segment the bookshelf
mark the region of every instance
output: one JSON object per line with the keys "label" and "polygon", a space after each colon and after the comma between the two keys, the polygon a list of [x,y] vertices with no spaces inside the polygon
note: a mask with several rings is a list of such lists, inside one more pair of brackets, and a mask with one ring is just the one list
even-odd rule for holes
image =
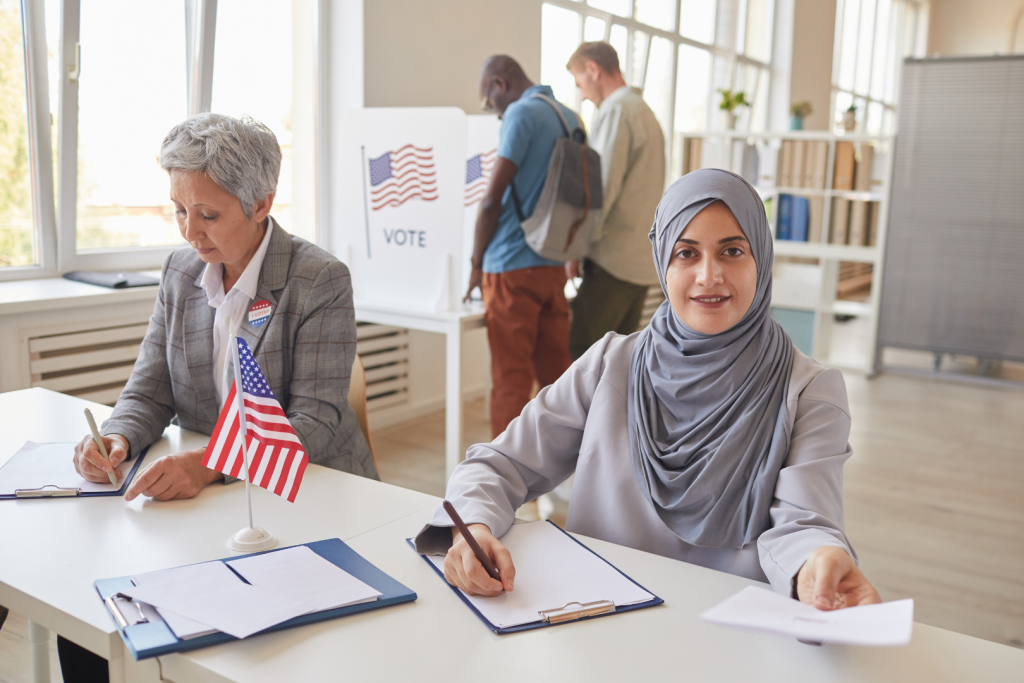
{"label": "bookshelf", "polygon": [[[746,132],[734,131],[679,133],[676,140],[683,166],[675,171],[681,173],[698,168],[714,167],[727,169],[751,180],[768,207],[776,257],[791,257],[776,260],[772,307],[804,312],[812,327],[811,354],[821,362],[845,369],[874,372],[882,271],[889,209],[894,136],[845,135],[815,131]],[[812,228],[806,242],[778,238],[780,195],[807,198],[818,203],[817,229]],[[779,183],[783,143],[824,143],[824,169],[819,160],[815,165],[821,173],[811,180],[808,172],[798,187],[796,182]],[[851,142],[860,160],[864,146],[871,146],[871,161],[864,167],[859,189],[834,189],[838,143]],[[870,290],[862,300],[837,299],[842,263],[848,272],[856,264],[871,264]],[[844,328],[834,320],[836,315],[858,319],[856,344],[842,344],[843,353],[834,352],[833,335]],[[846,212],[857,202],[865,202],[856,237],[865,243],[848,244],[851,222],[835,209],[844,204],[835,200],[846,200]],[[692,151],[694,138],[701,141],[695,160]],[[817,149],[820,158],[821,147],[806,145],[800,149]],[[750,164],[756,151],[756,169]],[[874,239],[867,245],[869,231]],[[871,203],[878,203],[873,215]],[[815,262],[788,262],[792,259]]]}

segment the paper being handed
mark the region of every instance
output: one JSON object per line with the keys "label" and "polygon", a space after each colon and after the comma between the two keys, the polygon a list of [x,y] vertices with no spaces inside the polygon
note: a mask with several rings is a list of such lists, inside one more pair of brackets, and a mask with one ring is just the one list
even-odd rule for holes
{"label": "paper being handed", "polygon": [[913,619],[913,599],[908,599],[879,604],[853,607],[830,611],[822,611],[801,602],[755,586],[748,587],[700,615],[703,620],[722,625],[793,636],[803,641],[872,646],[892,646],[908,644],[911,638]]}

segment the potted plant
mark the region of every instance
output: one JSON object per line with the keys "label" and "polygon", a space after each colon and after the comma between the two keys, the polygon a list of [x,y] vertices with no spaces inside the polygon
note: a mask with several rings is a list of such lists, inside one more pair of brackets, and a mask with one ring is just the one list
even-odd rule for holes
{"label": "potted plant", "polygon": [[734,111],[737,107],[744,106],[750,107],[749,102],[745,99],[745,95],[743,91],[733,93],[731,89],[717,89],[721,96],[719,108],[727,113],[727,126],[729,130],[734,130],[736,125],[737,115]]}
{"label": "potted plant", "polygon": [[857,108],[855,104],[851,103],[847,110],[843,114],[842,122],[845,132],[854,132],[857,126],[856,115]]}
{"label": "potted plant", "polygon": [[809,101],[804,100],[792,103],[790,109],[791,113],[790,130],[802,130],[804,119],[813,112],[813,107]]}

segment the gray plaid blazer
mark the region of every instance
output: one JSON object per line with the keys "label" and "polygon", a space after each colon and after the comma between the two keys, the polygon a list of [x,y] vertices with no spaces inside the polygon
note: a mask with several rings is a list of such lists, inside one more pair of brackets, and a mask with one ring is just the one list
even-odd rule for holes
{"label": "gray plaid blazer", "polygon": [[[258,328],[246,322],[239,329],[313,463],[368,477],[378,479],[373,459],[347,397],[356,348],[356,333],[350,273],[345,265],[326,251],[286,232],[270,217],[272,233],[260,274],[256,297],[272,303],[271,319]],[[213,375],[213,329],[215,315],[201,282],[205,265],[190,247],[173,252],[164,263],[158,298],[132,374],[115,407],[112,417],[103,424],[102,434],[121,434],[129,441],[133,455],[158,439],[168,424],[210,435],[220,413]]]}

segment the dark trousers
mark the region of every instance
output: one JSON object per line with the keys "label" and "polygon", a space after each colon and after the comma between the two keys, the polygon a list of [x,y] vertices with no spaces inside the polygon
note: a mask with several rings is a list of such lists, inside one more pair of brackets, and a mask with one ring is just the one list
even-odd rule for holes
{"label": "dark trousers", "polygon": [[642,313],[649,286],[631,283],[616,278],[594,262],[588,259],[583,262],[582,283],[572,304],[572,318],[569,341],[570,352],[573,360],[577,359],[606,334],[612,331],[625,335],[631,334],[637,330]]}
{"label": "dark trousers", "polygon": [[109,683],[109,669],[107,660],[85,649],[70,641],[58,636],[58,651],[63,679],[66,683]]}

